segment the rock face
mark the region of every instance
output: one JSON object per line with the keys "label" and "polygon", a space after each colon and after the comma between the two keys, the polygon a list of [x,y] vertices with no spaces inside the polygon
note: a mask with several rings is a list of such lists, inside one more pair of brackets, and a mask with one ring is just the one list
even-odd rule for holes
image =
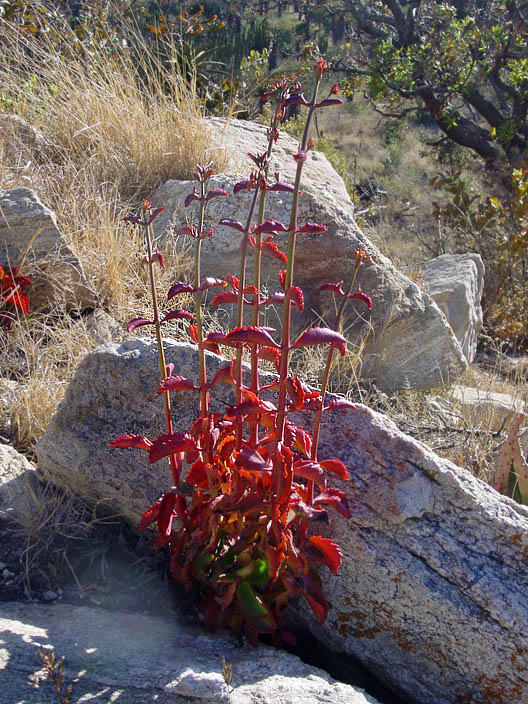
{"label": "rock face", "polygon": [[21,273],[30,273],[34,284],[28,292],[33,307],[44,304],[50,299],[65,300],[70,307],[94,305],[95,296],[88,286],[81,264],[75,255],[64,243],[57,225],[55,214],[41,203],[34,191],[27,188],[17,188],[9,190],[0,190],[0,263],[10,262],[12,266],[19,265],[24,258],[25,264]]}
{"label": "rock face", "polygon": [[[58,657],[64,657],[64,683],[73,685],[72,702],[101,701],[128,704],[151,701],[161,704],[186,704],[205,702],[217,704],[296,704],[302,702],[323,702],[330,704],[378,704],[361,690],[335,681],[319,669],[306,665],[293,655],[266,647],[256,649],[240,648],[234,638],[206,635],[203,631],[182,626],[169,619],[165,619],[58,604],[47,606],[36,604],[0,603],[0,669],[2,673],[2,689],[6,702],[23,701],[27,704],[53,704],[56,700],[54,687],[46,680],[39,651],[41,644],[48,653],[53,649]],[[233,679],[229,691],[222,675],[222,656],[232,667]]]}
{"label": "rock face", "polygon": [[[452,704],[456,702],[522,704],[528,700],[528,650],[525,637],[528,630],[528,509],[502,496],[464,470],[435,455],[427,447],[400,432],[389,419],[359,404],[354,412],[327,415],[320,435],[321,457],[339,457],[349,468],[352,478],[338,487],[347,492],[354,516],[348,521],[332,514],[329,531],[340,543],[344,557],[339,575],[324,574],[325,591],[331,606],[326,624],[320,629],[301,605],[297,615],[328,648],[358,656],[377,676],[413,704]],[[162,433],[162,401],[155,393],[158,372],[155,344],[147,340],[128,341],[120,346],[109,343],[84,359],[37,450],[39,471],[54,482],[81,492],[90,499],[111,499],[111,505],[136,523],[145,507],[160,495],[170,482],[168,467],[148,464],[141,450],[110,450],[106,444],[124,431],[152,436]],[[175,364],[174,374],[198,380],[198,366],[194,348],[183,343],[167,343],[167,361]],[[196,397],[185,392],[173,397],[175,430],[187,430],[196,413]],[[217,410],[232,400],[223,385],[218,385],[213,401]],[[226,363],[212,354],[208,358],[209,375]]]}
{"label": "rock face", "polygon": [[[332,326],[334,319],[332,296],[326,292],[318,297],[317,288],[326,281],[350,281],[353,271],[355,249],[365,249],[371,258],[360,270],[357,283],[374,299],[371,312],[359,301],[351,301],[347,323],[349,337],[353,341],[365,340],[362,371],[363,378],[373,380],[382,389],[391,390],[403,387],[428,388],[441,385],[461,374],[466,365],[461,349],[446,320],[430,297],[396,269],[363,234],[355,223],[352,204],[342,180],[322,154],[310,151],[304,171],[298,223],[314,221],[329,225],[325,235],[298,235],[295,282],[303,288],[306,303],[304,316],[294,316],[294,325],[305,326],[319,314]],[[229,273],[239,274],[239,235],[232,229],[217,225],[222,218],[230,217],[246,222],[251,193],[213,199],[208,206],[208,222],[214,225],[215,237],[204,241],[202,248],[202,268],[204,276],[224,276]],[[225,188],[231,195],[234,184],[242,178],[232,174],[249,173],[249,163],[245,153],[261,150],[266,146],[266,128],[252,123],[232,120],[226,128],[225,121],[216,119],[209,122],[214,142],[225,146],[230,157],[228,172],[211,178],[210,185]],[[162,205],[167,209],[154,220],[157,234],[161,234],[174,223],[179,229],[188,215],[183,204],[185,197],[193,188],[192,182],[168,181],[150,198],[155,206]],[[296,162],[290,157],[297,149],[297,142],[287,135],[280,135],[272,163],[272,171],[279,171],[282,179],[292,182]],[[269,192],[267,203],[267,216],[288,223],[292,194]],[[263,283],[271,292],[279,289],[277,277],[280,263],[265,255],[263,259]],[[286,250],[285,236],[276,238],[280,248]],[[277,319],[273,311],[268,318],[271,325]],[[251,281],[253,267],[250,261],[248,270]]]}
{"label": "rock face", "polygon": [[0,379],[0,436],[7,436],[10,434],[11,424],[11,413],[19,387],[19,382],[7,379]]}
{"label": "rock face", "polygon": [[445,315],[459,342],[468,362],[473,362],[476,353],[477,339],[483,322],[481,300],[484,282],[484,266],[480,255],[471,253],[455,255],[443,255],[427,262],[421,268],[424,279],[424,287]]}
{"label": "rock face", "polygon": [[43,133],[30,124],[22,118],[14,114],[5,113],[0,115],[0,143],[4,149],[8,158],[16,164],[20,158],[26,164],[28,157],[37,163],[53,157],[56,152],[54,145],[45,137]]}
{"label": "rock face", "polygon": [[491,431],[496,431],[506,426],[512,417],[516,414],[525,412],[526,407],[523,401],[508,394],[481,390],[467,386],[455,385],[452,390],[454,398],[460,403],[460,412],[462,416],[468,423],[472,427],[480,426]]}
{"label": "rock face", "polygon": [[528,628],[528,509],[500,495],[466,471],[439,457],[420,443],[402,434],[387,417],[360,408],[345,418],[326,418],[328,430],[321,445],[321,457],[334,453],[352,470],[351,480],[344,485],[354,509],[351,521],[332,519],[331,532],[338,537],[345,556],[340,574],[326,580],[328,598],[334,607],[322,629],[316,629],[306,614],[305,621],[329,648],[355,654],[384,681],[390,681],[415,704],[437,704],[506,702],[520,704],[528,699],[528,652],[525,635]]}
{"label": "rock face", "polygon": [[26,458],[9,445],[0,444],[0,518],[16,518],[17,514],[22,514],[28,505],[27,494],[31,487],[35,489],[37,479],[35,469]]}

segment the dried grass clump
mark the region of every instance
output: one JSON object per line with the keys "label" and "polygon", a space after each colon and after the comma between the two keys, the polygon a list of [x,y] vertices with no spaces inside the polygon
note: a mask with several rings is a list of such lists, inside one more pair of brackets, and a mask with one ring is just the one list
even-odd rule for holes
{"label": "dried grass clump", "polygon": [[[175,64],[160,65],[137,33],[128,45],[94,53],[83,52],[74,47],[76,40],[67,24],[56,29],[61,33],[60,42],[48,45],[42,37],[37,41],[23,39],[8,23],[0,19],[0,107],[14,115],[11,133],[4,128],[0,139],[0,188],[30,187],[36,191],[43,203],[54,211],[65,242],[77,256],[101,307],[111,312],[121,325],[138,314],[149,314],[147,277],[139,264],[144,249],[141,235],[136,228],[123,224],[122,219],[167,178],[188,179],[196,164],[216,160],[217,168],[223,168],[223,153],[212,148],[192,81],[179,75]],[[8,335],[0,334],[0,377],[20,381],[11,426],[17,448],[29,453],[46,427],[79,361],[97,344],[81,320],[76,320],[62,302],[60,280],[53,283],[55,304],[46,310],[32,310],[28,318],[18,321]],[[188,260],[180,246],[169,245],[159,287],[167,287],[186,272]],[[13,262],[31,277],[33,265],[28,262]],[[181,331],[174,327],[170,333],[178,335]]]}
{"label": "dried grass clump", "polygon": [[66,386],[80,360],[95,347],[95,342],[82,320],[74,320],[62,310],[56,310],[54,315],[36,315],[16,323],[8,334],[0,334],[0,377],[14,379],[19,382],[17,393],[11,408],[11,430],[15,446],[31,456],[36,441],[43,433],[63,395]]}
{"label": "dried grass clump", "polygon": [[[112,183],[123,196],[132,197],[146,194],[168,178],[188,178],[197,162],[214,158],[194,86],[174,69],[167,69],[159,63],[139,36],[134,36],[135,50],[124,48],[114,52],[80,53],[78,49],[70,53],[80,58],[66,58],[54,46],[22,40],[6,22],[0,22],[0,59],[3,95],[13,97],[12,110],[44,135],[54,147],[56,160],[74,164],[79,172],[87,172],[99,184]],[[64,24],[62,42],[73,46],[75,39],[68,27]],[[85,177],[71,186],[78,187]]]}

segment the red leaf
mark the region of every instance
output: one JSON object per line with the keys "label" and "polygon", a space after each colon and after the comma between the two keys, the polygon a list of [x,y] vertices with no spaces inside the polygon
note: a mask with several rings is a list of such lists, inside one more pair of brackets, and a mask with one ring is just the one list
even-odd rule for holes
{"label": "red leaf", "polygon": [[187,310],[179,309],[174,309],[165,315],[161,322],[164,322],[176,319],[180,319],[193,320],[193,314]]}
{"label": "red leaf", "polygon": [[213,344],[223,344],[225,339],[225,334],[220,331],[212,331],[206,336],[205,341]]}
{"label": "red leaf", "polygon": [[327,459],[329,460],[319,461],[320,465],[325,469],[330,472],[344,480],[348,480],[348,472],[346,467],[340,460],[336,459]]}
{"label": "red leaf", "polygon": [[328,605],[325,599],[321,586],[314,580],[307,576],[305,576],[303,582],[304,590],[304,595],[308,602],[316,618],[317,624],[322,625],[326,619],[328,611]]}
{"label": "red leaf", "polygon": [[275,342],[267,330],[262,327],[250,326],[244,326],[235,329],[228,333],[223,341],[223,344],[232,345],[239,343],[257,344],[268,347],[272,347],[278,349],[279,345]]}
{"label": "red leaf", "polygon": [[[202,344],[203,348],[212,352],[216,354],[220,354],[220,349],[216,340],[217,338],[221,338],[220,341],[223,341],[224,333],[209,333],[209,334]],[[189,334],[194,343],[198,344],[197,329],[196,325],[189,325]]]}
{"label": "red leaf", "polygon": [[195,390],[199,390],[199,387],[195,386],[190,380],[182,376],[172,376],[166,378],[160,382],[157,394],[161,394],[167,391]]}
{"label": "red leaf", "polygon": [[17,307],[26,315],[29,313],[30,307],[29,299],[26,294],[20,291],[16,291],[7,298],[7,302]]}
{"label": "red leaf", "polygon": [[139,449],[149,449],[153,443],[148,439],[146,437],[134,434],[125,434],[118,437],[112,442],[108,445],[111,447],[127,447]]}
{"label": "red leaf", "polygon": [[255,415],[259,413],[272,413],[276,412],[276,408],[274,404],[259,399],[253,394],[251,395],[256,397],[248,399],[234,407],[226,410],[226,417],[233,418],[243,416]]}
{"label": "red leaf", "polygon": [[304,307],[304,298],[303,293],[301,288],[296,286],[291,286],[287,293],[288,298],[290,299],[293,305],[297,305],[300,311],[303,311]]}
{"label": "red leaf", "polygon": [[235,383],[233,375],[233,361],[230,365],[221,369],[216,373],[211,381],[208,386],[209,389],[213,388],[216,384],[221,383],[227,383],[233,385]]}
{"label": "red leaf", "polygon": [[345,399],[333,399],[324,410],[358,410],[355,404]]}
{"label": "red leaf", "polygon": [[237,220],[230,218],[223,218],[218,224],[223,225],[244,233],[245,229],[243,224]]}
{"label": "red leaf", "polygon": [[215,295],[213,299],[211,300],[210,305],[214,307],[215,306],[226,304],[236,304],[238,301],[238,294],[233,291],[224,291]]}
{"label": "red leaf", "polygon": [[221,188],[212,188],[207,192],[206,199],[204,200],[208,201],[215,197],[222,196],[228,196],[228,195],[227,191]]}
{"label": "red leaf", "polygon": [[297,449],[307,457],[310,456],[312,444],[312,439],[310,434],[300,427],[296,426],[287,420],[286,422],[285,434],[286,433],[285,439],[293,449]]}
{"label": "red leaf", "polygon": [[189,207],[192,203],[195,200],[200,201],[201,199],[194,189],[192,190],[194,191],[186,196],[184,203],[185,208]]}
{"label": "red leaf", "polygon": [[212,277],[206,277],[197,290],[201,290],[202,291],[214,287],[225,287],[227,284],[225,280],[220,278]]}
{"label": "red leaf", "polygon": [[286,264],[287,262],[287,256],[284,252],[280,251],[276,243],[272,240],[267,240],[262,243],[262,247],[263,251],[267,250],[270,255],[276,259]]}
{"label": "red leaf", "polygon": [[183,452],[197,451],[197,446],[195,442],[188,434],[179,433],[173,434],[164,434],[159,436],[152,444],[149,450],[149,463],[153,463],[163,458],[176,453]]}
{"label": "red leaf", "polygon": [[315,104],[315,108],[319,108],[323,107],[336,105],[340,105],[344,103],[343,99],[339,98],[326,98],[320,102]]}
{"label": "red leaf", "polygon": [[193,293],[195,289],[189,284],[182,282],[178,282],[172,286],[169,290],[167,296],[168,301],[175,296],[185,293]]}
{"label": "red leaf", "polygon": [[275,184],[268,186],[268,190],[274,191],[285,192],[293,192],[295,188],[291,184],[280,181],[279,174],[277,171],[274,175],[275,179]]}
{"label": "red leaf", "polygon": [[277,304],[281,304],[284,302],[285,294],[284,292],[274,292],[266,299],[260,302],[260,305]]}
{"label": "red leaf", "polygon": [[233,189],[233,193],[236,194],[242,191],[246,190],[250,191],[255,189],[258,186],[256,178],[253,176],[248,180],[244,180],[236,183]]}
{"label": "red leaf", "polygon": [[239,279],[235,276],[231,274],[228,274],[225,278],[226,283],[230,285],[235,291],[238,291],[240,284],[240,283]]}
{"label": "red leaf", "polygon": [[297,459],[293,465],[293,471],[295,475],[306,479],[313,482],[323,491],[326,489],[326,479],[324,471],[317,462],[311,460]]}
{"label": "red leaf", "polygon": [[343,280],[337,282],[327,282],[321,285],[318,290],[320,292],[325,290],[329,290],[338,295],[342,297],[346,295],[344,290],[342,288]]}
{"label": "red leaf", "polygon": [[195,485],[202,487],[207,487],[208,482],[207,479],[207,475],[202,461],[199,460],[193,464],[187,473],[185,478],[185,482],[190,484]]}
{"label": "red leaf", "polygon": [[279,371],[280,357],[280,353],[277,349],[270,347],[260,347],[258,354],[258,358],[267,360],[273,363],[277,371]]}
{"label": "red leaf", "polygon": [[196,288],[184,282],[179,282],[173,285],[168,291],[167,298],[169,300],[176,295],[187,293],[194,293],[198,291],[203,291],[212,287],[218,286],[222,287],[226,286],[226,282],[222,279],[213,277],[207,277],[201,284],[200,286]]}
{"label": "red leaf", "polygon": [[338,295],[342,297],[346,297],[352,299],[358,299],[365,303],[370,310],[372,307],[372,299],[368,295],[361,291],[360,285],[357,286],[357,291],[353,294],[346,294],[342,287],[343,280],[336,283],[327,282],[320,286],[318,290],[320,292],[325,290],[329,290]]}
{"label": "red leaf", "polygon": [[296,231],[300,233],[315,234],[322,234],[328,230],[328,226],[321,224],[312,222],[308,222]]}
{"label": "red leaf", "polygon": [[274,233],[289,232],[288,228],[282,223],[275,220],[272,219],[264,221],[261,225],[257,226],[254,231],[255,234],[265,233],[276,234]]}
{"label": "red leaf", "polygon": [[166,537],[170,536],[174,511],[176,496],[175,492],[166,492],[161,499],[158,513],[157,522],[158,532],[160,536]]}
{"label": "red leaf", "polygon": [[148,320],[142,317],[138,317],[131,320],[127,325],[127,331],[130,333],[137,328],[148,325],[154,325],[154,321]]}
{"label": "red leaf", "polygon": [[196,239],[198,239],[198,233],[195,227],[194,227],[190,225],[184,225],[181,229],[174,233],[176,236],[180,235],[184,235],[186,234]]}
{"label": "red leaf", "polygon": [[358,299],[367,305],[368,309],[372,309],[372,305],[373,305],[371,297],[361,291],[360,285],[358,285],[356,293],[349,295],[349,298],[354,299]]}
{"label": "red leaf", "polygon": [[314,500],[314,504],[322,504],[331,506],[347,519],[351,518],[351,514],[345,494],[345,493],[335,488],[329,488],[317,496]]}
{"label": "red leaf", "polygon": [[287,273],[285,269],[281,269],[278,274],[279,282],[282,288],[284,289],[285,285],[286,277],[286,273]]}
{"label": "red leaf", "polygon": [[270,579],[274,581],[277,577],[279,573],[279,570],[284,560],[284,555],[283,551],[279,548],[275,548],[268,544],[267,542],[266,547],[266,557],[268,561],[268,565],[270,577]]}
{"label": "red leaf", "polygon": [[309,545],[306,545],[303,551],[305,555],[309,560],[326,564],[335,575],[338,571],[342,562],[342,553],[339,547],[330,539],[319,536],[310,536],[308,539]]}
{"label": "red leaf", "polygon": [[292,349],[296,348],[316,345],[321,344],[329,344],[337,348],[340,352],[342,356],[345,355],[346,349],[346,339],[341,335],[335,331],[328,328],[309,328],[302,333],[292,346]]}
{"label": "red leaf", "polygon": [[146,530],[146,528],[157,520],[159,514],[161,499],[159,499],[146,510],[140,520],[139,529],[142,531]]}
{"label": "red leaf", "polygon": [[122,218],[123,222],[131,223],[139,225],[143,225],[144,223],[143,222],[139,217],[131,215],[128,215]]}
{"label": "red leaf", "polygon": [[152,255],[152,262],[156,261],[157,260],[160,266],[160,268],[164,268],[164,260],[163,255],[161,252],[157,251]]}
{"label": "red leaf", "polygon": [[166,209],[164,208],[166,207],[159,207],[155,209],[150,213],[150,215],[149,219],[147,223],[149,225],[150,225],[158,214]]}
{"label": "red leaf", "polygon": [[300,104],[307,107],[311,104],[305,99],[304,92],[299,94],[294,94],[285,99],[282,103],[282,107],[287,107],[294,104]]}
{"label": "red leaf", "polygon": [[271,471],[271,467],[269,465],[256,450],[243,449],[238,453],[235,460],[235,464],[239,467],[247,470],[260,471]]}
{"label": "red leaf", "polygon": [[295,410],[302,410],[304,403],[304,398],[305,398],[302,386],[299,380],[295,377],[287,377],[285,381],[286,389],[292,401]]}

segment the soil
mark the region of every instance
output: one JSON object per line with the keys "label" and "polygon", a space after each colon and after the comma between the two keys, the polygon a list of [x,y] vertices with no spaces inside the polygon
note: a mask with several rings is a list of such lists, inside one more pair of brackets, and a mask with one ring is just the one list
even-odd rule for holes
{"label": "soil", "polygon": [[168,576],[168,557],[164,553],[150,553],[147,538],[135,533],[123,523],[114,521],[91,529],[88,536],[76,540],[51,540],[44,550],[25,536],[18,525],[0,519],[0,601],[34,601],[44,603],[60,601],[75,605],[84,605],[116,611],[132,612],[157,616],[172,616],[189,623],[197,623],[201,618],[194,600]]}

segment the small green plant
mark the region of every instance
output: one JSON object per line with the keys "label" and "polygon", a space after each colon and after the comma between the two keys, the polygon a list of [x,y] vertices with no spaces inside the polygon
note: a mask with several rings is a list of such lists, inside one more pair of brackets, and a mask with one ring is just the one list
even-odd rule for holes
{"label": "small green plant", "polygon": [[55,685],[55,692],[58,704],[71,704],[71,699],[73,687],[70,685],[66,686],[64,693],[62,690],[64,682],[64,671],[63,673],[64,657],[56,659],[54,650],[50,651],[49,656],[44,647],[40,646],[40,655],[49,680]]}
{"label": "small green plant", "polygon": [[[122,435],[110,444],[114,447],[130,447],[148,450],[150,464],[169,457],[173,485],[142,517],[140,529],[157,524],[154,548],[170,547],[172,576],[188,588],[200,587],[207,629],[213,632],[227,625],[256,645],[261,634],[269,634],[276,645],[294,642],[294,637],[282,627],[283,613],[291,597],[304,596],[320,625],[325,621],[328,610],[321,579],[314,566],[321,562],[336,574],[343,558],[334,540],[309,533],[309,524],[326,519],[329,506],[347,518],[351,515],[344,492],[328,484],[328,474],[347,480],[348,471],[340,460],[318,458],[318,437],[324,411],[354,408],[347,400],[326,400],[327,375],[336,349],[344,356],[347,341],[336,329],[311,327],[292,340],[291,309],[304,310],[303,291],[293,283],[297,236],[323,234],[328,227],[311,221],[299,226],[297,215],[301,178],[308,151],[315,144],[309,137],[311,119],[317,109],[342,103],[334,86],[325,100],[317,97],[326,62],[319,58],[314,65],[315,85],[312,100],[307,100],[298,83],[279,82],[265,95],[274,105],[268,136],[268,150],[250,156],[255,169],[248,179],[235,184],[234,193],[247,192],[253,194],[246,223],[228,218],[219,223],[241,233],[239,278],[229,274],[225,279],[200,277],[200,255],[202,242],[215,233],[205,225],[205,211],[211,199],[228,195],[223,189],[207,187],[213,171],[209,166],[198,166],[194,175],[198,184],[185,200],[185,206],[198,205],[198,226],[187,225],[178,232],[196,240],[194,283],[177,282],[168,291],[169,300],[185,293],[194,295],[194,314],[176,308],[161,319],[155,290],[154,263],[164,264],[160,253],[152,253],[151,228],[158,211],[145,202],[140,216],[126,218],[143,228],[147,245],[146,261],[151,273],[154,319],[136,318],[129,323],[129,331],[145,325],[155,325],[160,361],[160,392],[165,400],[166,433],[153,440],[137,435]],[[166,365],[160,328],[163,320],[195,317],[188,330],[199,351],[199,384],[173,373],[173,365]],[[294,155],[296,173],[294,185],[281,181],[278,172],[270,182],[269,173],[272,150],[278,138],[280,122],[290,104],[309,108],[299,149]],[[297,350],[318,345],[328,345],[328,360],[321,392],[309,389],[289,371],[291,356]],[[211,300],[211,306],[230,304],[236,305],[236,326],[227,333],[214,331],[205,336],[202,323],[202,292],[215,286],[224,289]],[[199,416],[187,432],[173,432],[168,393],[191,389],[199,393]],[[289,224],[265,217],[267,191],[291,193],[292,203]],[[266,252],[282,264],[279,276],[280,290],[264,297],[260,283],[261,257]],[[222,413],[211,411],[208,392],[220,382],[234,387],[234,405]],[[220,345],[234,348],[232,361],[208,381],[206,350],[220,353]],[[345,292],[341,282],[321,286],[344,299],[359,298],[371,307],[371,300],[359,289],[352,293],[356,273],[365,255],[358,252],[353,279]],[[282,305],[280,342],[273,337],[274,329],[260,326],[261,310],[268,305]],[[312,435],[294,421],[292,414],[305,409],[316,413]],[[259,361],[263,359],[273,362],[278,377],[263,384],[259,376]],[[253,283],[246,281],[246,264],[250,249],[254,252]],[[279,233],[288,233],[288,253],[280,251],[274,238]],[[190,501],[179,483],[185,468],[185,482],[193,488]],[[242,363],[245,350],[250,358],[249,380]],[[264,392],[277,391],[277,403],[265,400]],[[251,308],[251,324],[247,326],[243,312]],[[338,313],[337,326],[341,322],[344,304]]]}
{"label": "small green plant", "polygon": [[231,684],[233,676],[232,665],[231,663],[227,663],[224,656],[222,656],[222,675],[225,683],[229,690]]}

